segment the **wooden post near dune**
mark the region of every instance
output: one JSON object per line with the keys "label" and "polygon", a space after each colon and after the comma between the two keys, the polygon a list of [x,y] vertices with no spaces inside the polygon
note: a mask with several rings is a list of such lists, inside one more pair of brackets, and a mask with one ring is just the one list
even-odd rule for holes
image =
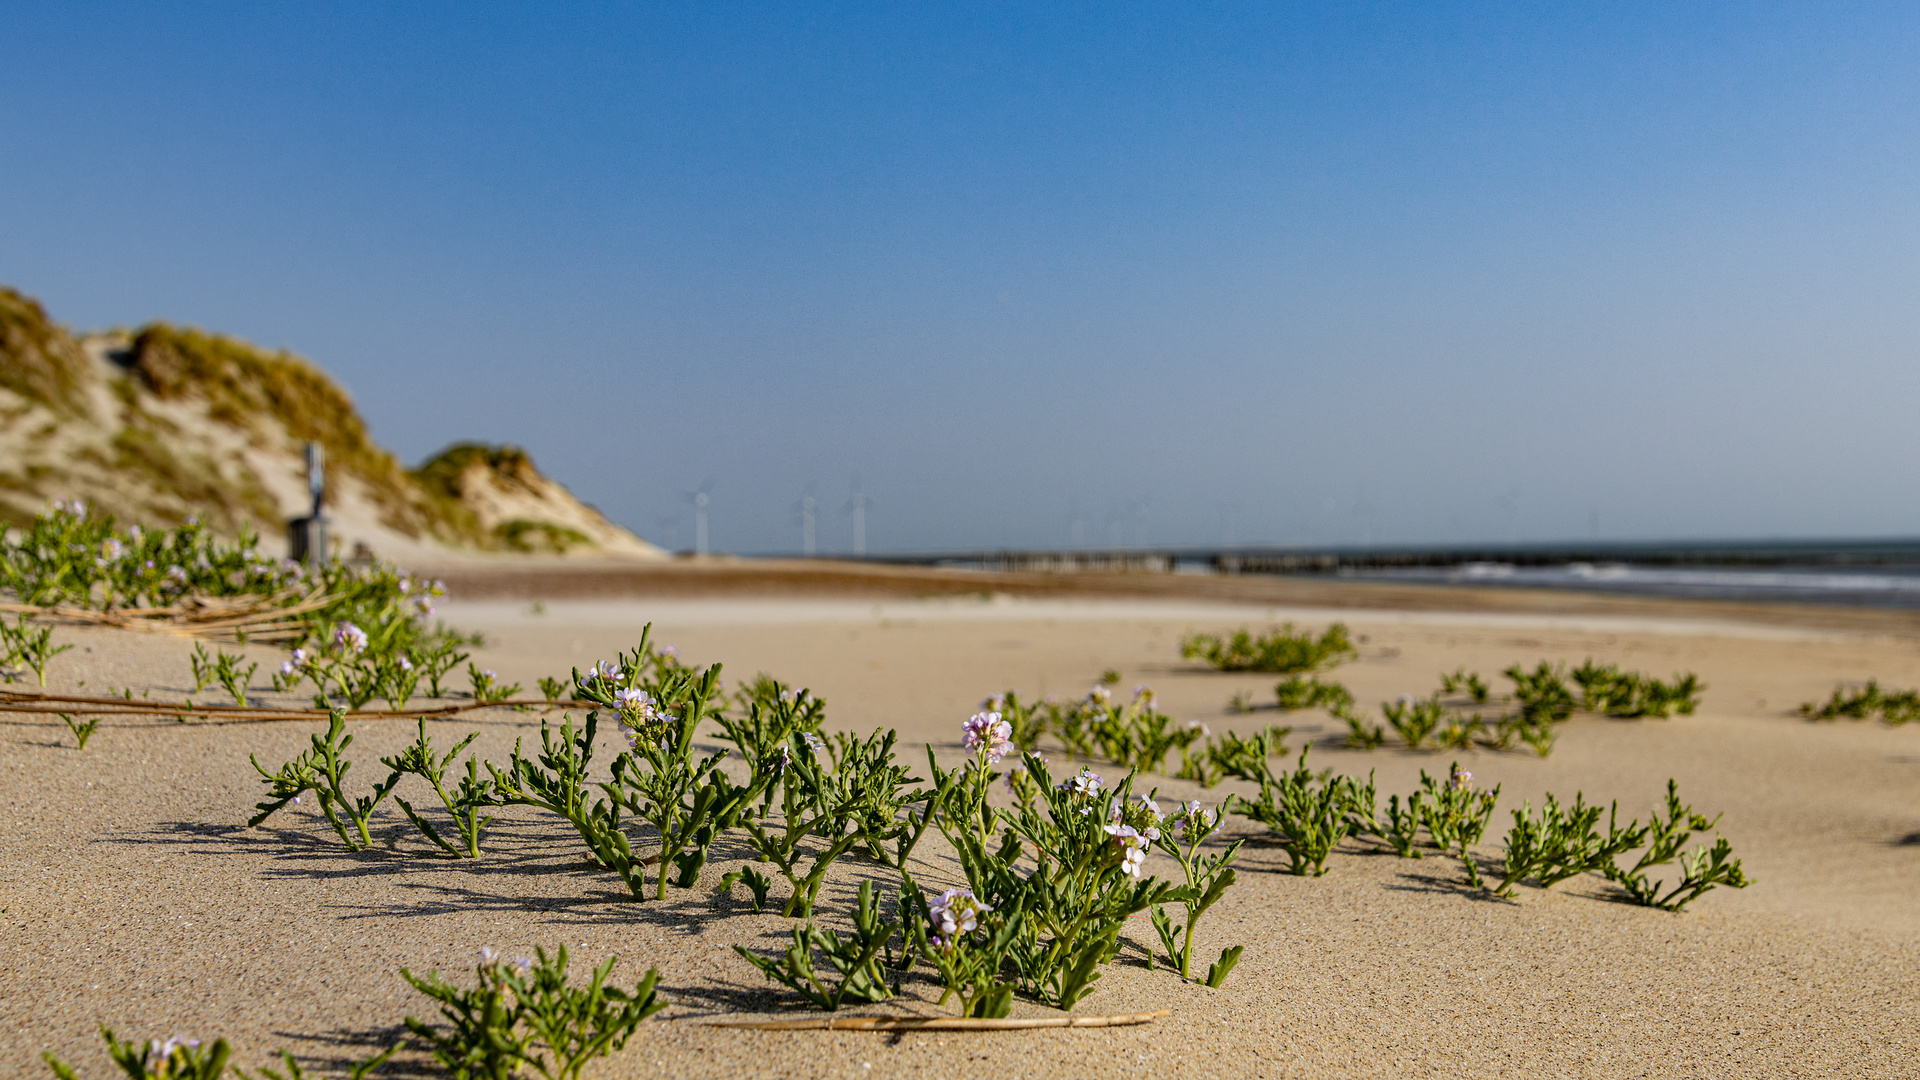
{"label": "wooden post near dune", "polygon": [[289,558],[310,565],[324,564],[328,556],[328,520],[324,514],[325,489],[324,452],[321,443],[309,441],[305,449],[308,484],[312,500],[312,508],[309,516],[291,520],[288,524]]}

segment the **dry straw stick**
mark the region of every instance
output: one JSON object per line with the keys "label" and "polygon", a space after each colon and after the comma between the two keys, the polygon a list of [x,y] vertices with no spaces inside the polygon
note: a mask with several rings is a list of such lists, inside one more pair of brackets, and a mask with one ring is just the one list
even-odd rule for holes
{"label": "dry straw stick", "polygon": [[[216,704],[172,704],[141,699],[50,694],[0,689],[0,713],[29,714],[75,713],[105,716],[190,716],[233,723],[281,721],[325,720],[332,712],[326,709],[269,709]],[[595,708],[594,702],[573,700],[518,699],[494,702],[473,702],[396,710],[342,710],[346,719],[362,720],[449,717],[480,709],[521,707],[542,708]]]}
{"label": "dry straw stick", "polygon": [[1059,1028],[1097,1028],[1142,1025],[1170,1016],[1170,1009],[1151,1012],[1097,1016],[1076,1016],[1022,1019],[879,1017],[841,1017],[833,1016],[787,1021],[714,1021],[705,1026],[775,1031],[820,1030],[877,1031],[911,1031],[926,1030],[991,1031]]}
{"label": "dry straw stick", "polygon": [[243,631],[252,640],[267,642],[283,640],[306,632],[297,616],[326,607],[337,599],[318,590],[303,597],[290,590],[268,597],[192,597],[167,607],[111,609],[104,611],[64,606],[44,606],[0,601],[0,613],[13,613],[55,623],[100,626],[160,632],[195,638],[234,640]]}

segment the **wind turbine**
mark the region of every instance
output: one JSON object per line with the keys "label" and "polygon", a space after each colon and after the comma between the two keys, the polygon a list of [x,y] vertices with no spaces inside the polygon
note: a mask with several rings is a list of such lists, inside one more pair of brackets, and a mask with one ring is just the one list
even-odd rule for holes
{"label": "wind turbine", "polygon": [[709,553],[708,510],[712,480],[708,479],[695,491],[683,494],[682,498],[693,505],[695,513],[695,551],[697,555],[704,556]]}
{"label": "wind turbine", "polygon": [[817,501],[810,486],[793,508],[797,511],[802,533],[803,554],[808,557],[814,557],[817,549]]}
{"label": "wind turbine", "polygon": [[855,556],[863,556],[866,552],[866,509],[872,503],[863,492],[859,476],[855,476],[850,483],[850,494],[844,509],[852,515],[853,533],[853,548]]}

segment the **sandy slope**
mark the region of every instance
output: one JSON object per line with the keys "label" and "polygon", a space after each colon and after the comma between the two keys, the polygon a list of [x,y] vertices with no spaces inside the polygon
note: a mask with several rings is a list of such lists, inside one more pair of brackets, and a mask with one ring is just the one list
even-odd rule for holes
{"label": "sandy slope", "polygon": [[[1710,894],[1681,916],[1621,905],[1602,881],[1577,881],[1506,904],[1467,895],[1450,863],[1341,853],[1324,879],[1288,877],[1278,849],[1250,843],[1241,882],[1202,927],[1203,947],[1248,943],[1247,959],[1224,990],[1184,985],[1126,948],[1083,1012],[1171,1008],[1172,1020],[1138,1030],[970,1035],[742,1034],[700,1026],[713,1012],[779,1009],[781,1001],[726,946],[738,942],[772,949],[784,925],[714,891],[736,848],[691,892],[643,906],[587,865],[562,826],[531,814],[507,813],[480,863],[435,860],[394,811],[374,853],[343,855],[315,816],[288,812],[257,831],[240,828],[255,797],[248,752],[276,763],[305,741],[305,726],[110,726],[79,754],[62,726],[8,721],[0,731],[0,795],[9,825],[0,846],[0,1075],[31,1075],[44,1048],[105,1075],[91,1027],[104,1020],[124,1033],[226,1033],[250,1067],[281,1045],[320,1065],[384,1039],[424,1002],[398,979],[398,968],[465,968],[482,943],[517,952],[566,942],[583,961],[618,952],[629,977],[656,963],[675,1006],[593,1076],[1153,1075],[1920,1076],[1920,903],[1920,731],[1799,721],[1790,708],[1848,678],[1920,686],[1920,661],[1906,640],[1833,631],[1627,616],[1347,612],[1365,655],[1339,674],[1365,703],[1432,688],[1436,671],[1589,655],[1660,673],[1693,668],[1712,685],[1700,715],[1665,721],[1573,720],[1551,759],[1477,751],[1465,763],[1484,781],[1505,784],[1502,808],[1575,789],[1644,813],[1672,775],[1699,808],[1716,813],[1758,885]],[[1229,628],[1269,610],[1167,601],[680,601],[449,605],[451,622],[490,633],[486,663],[525,683],[630,645],[646,618],[691,660],[726,662],[729,677],[765,670],[825,694],[834,726],[897,726],[908,741],[950,749],[960,720],[992,690],[1080,693],[1104,667],[1156,686],[1168,711],[1218,726],[1279,720],[1272,712],[1233,717],[1222,706],[1240,688],[1265,696],[1272,678],[1204,673],[1179,662],[1175,642],[1187,628]],[[171,641],[74,633],[90,649],[57,660],[61,681],[180,689],[187,648]],[[1314,759],[1347,771],[1377,770],[1383,798],[1449,758],[1384,750],[1369,755],[1326,745]],[[448,735],[481,729],[480,752],[497,759],[538,720],[508,711],[439,725]],[[400,725],[357,724],[360,783],[407,737]],[[830,919],[867,868],[849,863],[831,882]],[[1332,735],[1327,717],[1295,713],[1296,739]],[[907,1009],[932,1012],[928,983],[909,983]],[[1223,796],[1167,780],[1163,796]]]}

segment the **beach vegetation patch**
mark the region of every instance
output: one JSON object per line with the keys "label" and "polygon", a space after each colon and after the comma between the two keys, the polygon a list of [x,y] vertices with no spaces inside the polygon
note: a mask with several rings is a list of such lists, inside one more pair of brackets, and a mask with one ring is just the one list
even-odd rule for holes
{"label": "beach vegetation patch", "polygon": [[1220,671],[1254,671],[1278,674],[1311,672],[1330,668],[1358,656],[1345,624],[1335,623],[1316,636],[1310,631],[1295,631],[1292,622],[1257,635],[1251,629],[1243,628],[1226,637],[1198,633],[1187,635],[1180,644],[1183,658],[1201,660]]}
{"label": "beach vegetation patch", "polygon": [[878,894],[871,881],[861,882],[853,911],[853,929],[847,936],[816,926],[811,918],[792,927],[790,948],[776,957],[764,957],[742,945],[733,945],[734,950],[771,980],[789,988],[820,1009],[835,1012],[845,1004],[872,1004],[898,994],[897,978],[890,986],[885,970],[892,965],[891,943],[901,930],[900,921],[881,918]]}
{"label": "beach vegetation patch", "polygon": [[1355,700],[1352,694],[1345,686],[1335,682],[1323,682],[1315,676],[1295,675],[1276,684],[1274,689],[1277,708],[1284,712],[1312,708],[1335,710],[1352,707]]}
{"label": "beach vegetation patch", "polygon": [[1841,718],[1864,719],[1876,716],[1888,725],[1899,726],[1920,718],[1920,691],[1883,691],[1874,680],[1869,680],[1864,686],[1855,688],[1837,687],[1825,703],[1810,701],[1800,705],[1799,714],[1813,720],[1832,720]]}
{"label": "beach vegetation patch", "polygon": [[609,957],[595,968],[584,986],[569,983],[567,949],[561,945],[553,956],[536,947],[535,958],[507,962],[491,949],[483,949],[473,987],[460,987],[441,979],[437,971],[420,978],[403,967],[400,974],[416,989],[439,1005],[440,1022],[429,1024],[409,1015],[404,1025],[451,1076],[504,1078],[522,1074],[530,1068],[548,1080],[576,1080],[588,1062],[623,1048],[642,1022],[668,1004],[657,992],[658,969],[651,969],[630,989],[623,990],[608,981],[618,957]]}

